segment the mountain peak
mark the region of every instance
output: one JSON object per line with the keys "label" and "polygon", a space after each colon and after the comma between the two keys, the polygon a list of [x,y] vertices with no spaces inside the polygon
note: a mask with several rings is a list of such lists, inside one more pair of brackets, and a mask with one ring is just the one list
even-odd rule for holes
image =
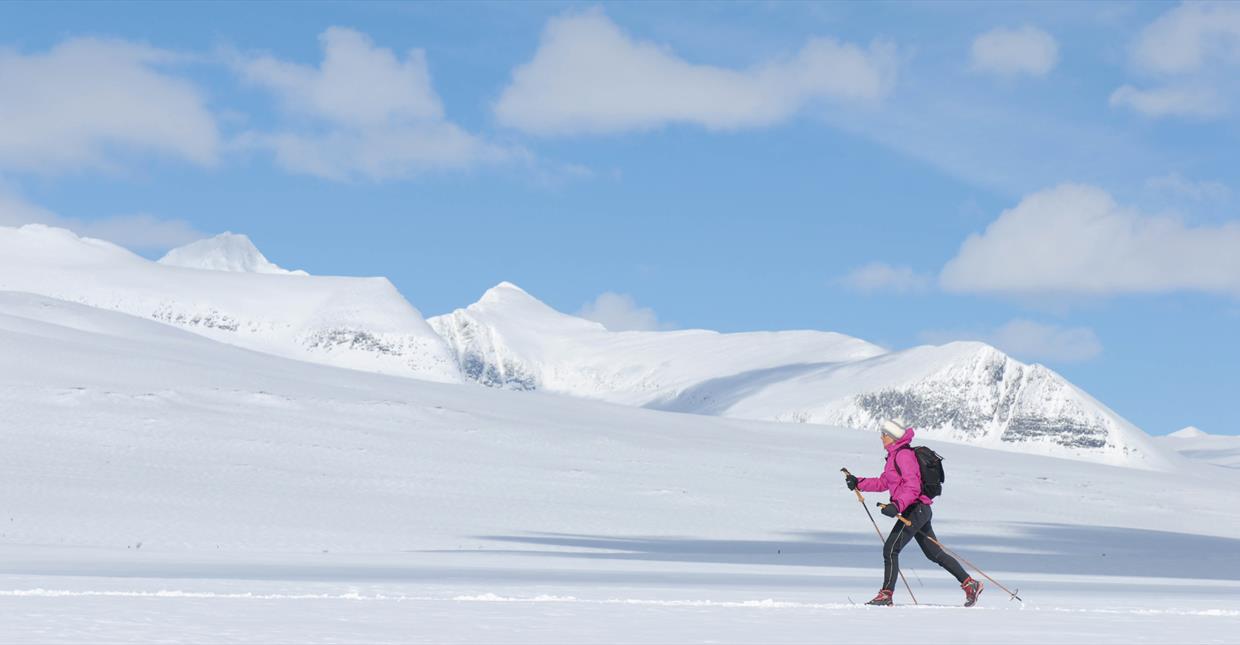
{"label": "mountain peak", "polygon": [[159,260],[160,264],[189,268],[220,271],[293,275],[308,275],[303,271],[288,271],[269,261],[246,235],[226,232],[214,237],[196,241],[171,250]]}
{"label": "mountain peak", "polygon": [[568,316],[559,312],[518,286],[508,281],[503,281],[485,292],[479,300],[468,308],[475,311],[481,309],[496,312],[502,311],[512,314],[538,318],[559,318]]}
{"label": "mountain peak", "polygon": [[1171,437],[1183,439],[1200,438],[1210,436],[1206,433],[1195,426],[1189,426],[1169,434],[1168,436]]}
{"label": "mountain peak", "polygon": [[501,299],[507,296],[520,294],[527,297],[532,298],[529,293],[512,282],[506,281],[502,281],[486,291],[480,300],[484,301]]}

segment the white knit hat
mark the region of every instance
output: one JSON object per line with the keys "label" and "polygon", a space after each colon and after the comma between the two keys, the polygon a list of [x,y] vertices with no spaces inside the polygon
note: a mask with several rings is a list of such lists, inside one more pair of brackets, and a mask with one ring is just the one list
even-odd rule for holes
{"label": "white knit hat", "polygon": [[894,440],[899,440],[903,438],[907,431],[907,425],[902,419],[888,419],[883,421],[880,428],[881,432],[889,436]]}

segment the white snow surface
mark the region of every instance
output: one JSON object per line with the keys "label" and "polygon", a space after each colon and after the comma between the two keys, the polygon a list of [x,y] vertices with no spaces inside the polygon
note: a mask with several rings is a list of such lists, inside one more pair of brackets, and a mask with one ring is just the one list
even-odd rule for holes
{"label": "white snow surface", "polygon": [[[1158,439],[1163,445],[1188,459],[1226,468],[1240,469],[1240,436],[1218,435],[1205,433],[1194,427],[1190,427]],[[1195,432],[1185,432],[1190,430]]]}
{"label": "white snow surface", "polygon": [[466,378],[496,388],[548,391],[664,410],[759,420],[814,423],[876,430],[884,418],[901,418],[934,439],[1151,469],[1170,469],[1177,457],[1150,441],[1144,432],[1048,368],[1019,362],[990,346],[972,341],[892,352],[858,339],[830,332],[802,331],[723,334],[705,330],[611,332],[596,323],[558,312],[513,284],[503,283],[488,291],[475,305],[428,320],[455,351]]}
{"label": "white snow surface", "polygon": [[213,237],[196,241],[169,251],[157,262],[167,265],[208,270],[286,275],[308,275],[305,271],[298,270],[292,271],[286,270],[271,262],[258,249],[246,235],[226,232]]}
{"label": "white snow surface", "polygon": [[106,241],[80,237],[65,229],[33,224],[18,228],[0,227],[0,290],[28,292],[122,312],[180,327],[222,342],[282,356],[362,370],[448,382],[462,380],[454,356],[421,315],[385,278],[330,277],[206,270],[154,263]]}
{"label": "white snow surface", "polygon": [[901,586],[893,610],[856,605],[877,590],[882,567],[878,538],[837,469],[875,475],[884,460],[877,437],[847,429],[672,413],[576,398],[413,380],[294,361],[225,344],[148,319],[27,293],[0,293],[0,606],[4,642],[870,642],[915,623],[917,642],[1232,642],[1240,625],[1240,517],[1219,494],[1240,486],[1240,471],[1196,465],[1161,472],[930,442],[948,457],[946,491],[934,506],[937,537],[1025,599],[1018,604],[991,583],[977,608],[962,610],[956,582],[909,547],[901,558],[921,605],[914,606]]}

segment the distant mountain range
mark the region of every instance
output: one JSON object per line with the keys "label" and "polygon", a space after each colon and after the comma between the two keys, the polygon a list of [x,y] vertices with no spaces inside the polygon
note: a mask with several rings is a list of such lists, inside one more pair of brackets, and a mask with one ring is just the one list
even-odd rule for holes
{"label": "distant mountain range", "polygon": [[0,290],[28,292],[153,319],[252,350],[338,366],[443,382],[469,382],[493,388],[543,391],[676,412],[875,429],[882,418],[901,417],[928,438],[1135,467],[1162,468],[1176,458],[1126,420],[1048,368],[1019,362],[988,345],[969,342],[890,351],[860,339],[825,331],[722,333],[704,330],[611,332],[598,323],[558,312],[511,283],[500,283],[468,307],[427,320],[384,278],[322,277],[287,271],[270,262],[244,235],[226,234],[172,251],[155,263],[111,244],[37,224],[0,230]]}

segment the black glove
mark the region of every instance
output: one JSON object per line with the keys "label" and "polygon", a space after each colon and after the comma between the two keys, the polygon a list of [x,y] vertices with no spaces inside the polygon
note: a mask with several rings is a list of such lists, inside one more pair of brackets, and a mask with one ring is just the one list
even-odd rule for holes
{"label": "black glove", "polygon": [[851,474],[847,474],[845,480],[846,480],[846,484],[849,490],[856,490],[858,485],[858,478]]}
{"label": "black glove", "polygon": [[883,515],[887,516],[891,518],[895,518],[899,513],[897,506],[893,503],[883,506],[881,511]]}

